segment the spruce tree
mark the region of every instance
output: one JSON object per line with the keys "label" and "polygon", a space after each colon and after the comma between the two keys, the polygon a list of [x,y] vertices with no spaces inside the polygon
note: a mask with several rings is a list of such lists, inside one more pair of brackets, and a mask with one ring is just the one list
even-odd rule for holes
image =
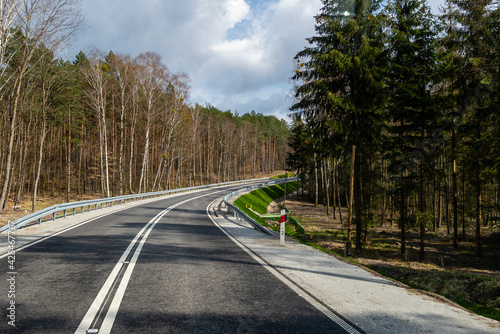
{"label": "spruce tree", "polygon": [[494,150],[494,131],[498,116],[498,105],[494,105],[498,95],[497,81],[498,75],[498,66],[495,67],[495,59],[498,59],[498,49],[495,51],[495,42],[498,38],[494,31],[499,29],[493,24],[498,9],[492,0],[447,0],[444,7],[443,23],[448,23],[446,36],[443,40],[443,45],[453,63],[454,68],[458,69],[449,80],[450,88],[454,93],[457,103],[452,111],[458,116],[459,122],[458,132],[465,146],[464,159],[463,163],[475,193],[476,251],[476,256],[482,256],[481,226],[483,222],[483,197],[484,185],[488,178],[492,178],[491,167],[495,165]]}
{"label": "spruce tree", "polygon": [[[311,45],[298,53],[296,57],[299,67],[293,79],[299,83],[295,96],[297,101],[290,109],[301,114],[307,119],[313,119],[326,125],[330,129],[329,136],[322,137],[322,141],[331,141],[334,136],[342,139],[341,144],[348,153],[352,145],[356,146],[354,200],[356,235],[356,248],[358,252],[362,249],[362,239],[364,213],[368,209],[362,195],[362,183],[367,174],[367,159],[379,149],[381,132],[383,123],[383,107],[386,97],[386,87],[385,74],[386,68],[385,37],[383,30],[385,17],[380,11],[380,1],[336,1],[324,0],[321,13],[315,17],[317,22],[316,29],[317,35],[308,39]],[[323,145],[323,147],[331,147],[334,145]]]}
{"label": "spruce tree", "polygon": [[[390,19],[390,27],[389,34],[390,38],[389,49],[391,57],[389,75],[389,85],[390,97],[388,107],[388,119],[389,123],[386,141],[386,148],[390,163],[389,168],[393,175],[394,186],[399,195],[399,221],[401,232],[401,254],[405,257],[405,236],[407,225],[411,222],[417,223],[420,230],[420,260],[424,259],[424,243],[425,233],[428,217],[424,192],[424,187],[435,150],[434,147],[430,148],[426,144],[433,140],[435,121],[437,117],[431,89],[435,64],[435,37],[436,33],[433,24],[434,18],[424,0],[394,0],[389,2],[387,12]],[[411,219],[407,216],[408,198],[417,193],[418,213]]]}

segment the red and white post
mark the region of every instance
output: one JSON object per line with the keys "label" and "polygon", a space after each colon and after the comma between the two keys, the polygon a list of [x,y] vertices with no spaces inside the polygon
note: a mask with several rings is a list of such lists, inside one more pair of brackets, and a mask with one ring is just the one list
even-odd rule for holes
{"label": "red and white post", "polygon": [[285,245],[285,228],[286,216],[286,212],[283,208],[283,210],[281,210],[280,230],[280,245],[283,246]]}

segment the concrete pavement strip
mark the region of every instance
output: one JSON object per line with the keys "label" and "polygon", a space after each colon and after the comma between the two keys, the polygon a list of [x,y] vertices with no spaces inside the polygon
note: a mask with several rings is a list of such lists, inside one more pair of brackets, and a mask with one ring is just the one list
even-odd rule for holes
{"label": "concrete pavement strip", "polygon": [[500,322],[476,315],[450,302],[446,303],[433,296],[402,286],[360,267],[300,243],[294,239],[287,237],[285,246],[280,246],[279,236],[271,237],[257,231],[249,224],[227,213],[223,204],[218,212],[218,205],[216,201],[210,211],[217,210],[218,217],[212,216],[213,220],[237,240],[297,286],[367,333],[391,333],[400,334],[421,333],[478,334],[500,333]]}

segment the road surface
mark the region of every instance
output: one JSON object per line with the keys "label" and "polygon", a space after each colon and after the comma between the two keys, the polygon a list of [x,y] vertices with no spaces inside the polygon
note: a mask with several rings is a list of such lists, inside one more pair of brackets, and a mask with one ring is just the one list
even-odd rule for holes
{"label": "road surface", "polygon": [[[149,202],[95,219],[16,252],[14,272],[7,269],[7,258],[2,256],[2,303],[4,316],[0,324],[1,333],[263,333],[346,333],[347,331],[286,285],[234,242],[207,216],[207,206],[216,199],[237,188],[233,186],[208,190]],[[13,287],[14,295],[5,300],[7,293]],[[12,318],[12,301],[14,301],[14,322]]]}

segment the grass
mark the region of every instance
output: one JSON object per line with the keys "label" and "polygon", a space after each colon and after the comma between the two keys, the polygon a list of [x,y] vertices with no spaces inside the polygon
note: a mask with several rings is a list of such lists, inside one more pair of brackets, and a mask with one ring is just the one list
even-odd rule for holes
{"label": "grass", "polygon": [[458,304],[478,314],[495,320],[500,321],[500,279],[493,277],[479,276],[453,272],[392,266],[378,265],[371,265],[368,267],[386,276],[402,282],[411,287],[422,290],[441,295]]}
{"label": "grass", "polygon": [[288,174],[288,177],[295,177],[296,175],[292,173],[288,172],[288,173],[284,174],[286,173],[278,175],[271,177],[273,179],[278,179],[285,178],[286,176],[286,174]]}
{"label": "grass", "polygon": [[[238,198],[233,204],[240,209],[261,225],[269,227],[275,230],[280,229],[275,226],[266,223],[266,220],[253,212],[246,206],[252,206],[252,210],[260,214],[267,214],[267,208],[271,202],[285,195],[284,194],[285,184],[279,184],[268,187],[257,189]],[[289,182],[287,185],[287,193],[290,193],[298,189],[301,185],[297,182]],[[293,236],[297,234],[296,230],[288,224],[285,227],[285,232],[289,235]]]}
{"label": "grass", "polygon": [[[271,202],[283,196],[284,196],[284,184],[279,184],[264,188],[260,188],[253,191],[238,198],[233,204],[243,210],[246,209],[246,205],[252,205],[252,209],[260,214],[267,214],[267,208]],[[300,184],[297,182],[288,182],[287,185],[287,193],[293,192],[299,188]]]}
{"label": "grass", "polygon": [[[389,277],[417,289],[441,295],[469,310],[483,316],[500,321],[500,278],[486,276],[465,274],[460,272],[445,270],[438,266],[428,266],[424,268],[412,268],[407,265],[396,265],[385,262],[381,264],[362,264],[347,256],[346,260],[368,267],[384,276]],[[234,204],[243,210],[259,223],[277,230],[276,224],[267,222],[245,207],[252,205],[253,209],[261,214],[266,214],[268,205],[271,201],[283,196],[283,185],[260,189],[239,198]],[[345,239],[344,231],[340,230],[336,231],[315,231],[311,233],[304,233],[292,224],[286,224],[286,233],[302,243],[327,253],[342,257],[337,250],[322,247],[321,241],[326,238]],[[379,235],[371,240],[370,247],[373,251],[383,254],[397,252],[397,246],[398,240],[392,237]],[[297,216],[296,219],[305,225],[309,222],[310,218]],[[469,250],[462,250],[462,254],[470,254]],[[299,187],[294,182],[294,189]],[[286,188],[290,187],[291,182]]]}

